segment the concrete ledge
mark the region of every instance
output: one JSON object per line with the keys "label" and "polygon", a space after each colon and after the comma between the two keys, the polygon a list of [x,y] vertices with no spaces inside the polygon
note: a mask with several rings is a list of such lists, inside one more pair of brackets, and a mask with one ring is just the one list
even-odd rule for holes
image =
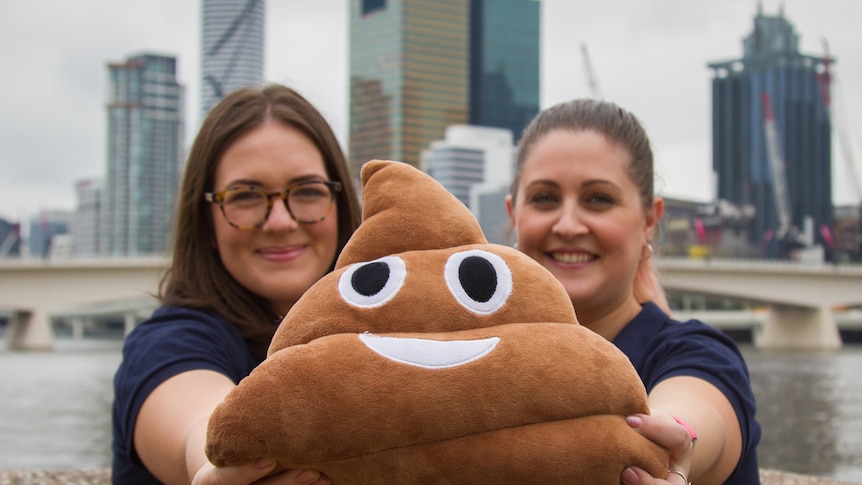
{"label": "concrete ledge", "polygon": [[[60,470],[39,471],[23,470],[0,470],[0,485],[105,485],[110,484],[110,471],[107,467],[102,469]],[[762,485],[854,485],[849,482],[839,481],[826,478],[782,472],[774,470],[762,469],[761,474]]]}
{"label": "concrete ledge", "polygon": [[110,468],[102,468],[100,469],[49,470],[0,470],[0,485],[91,485],[108,485],[111,483],[110,478]]}
{"label": "concrete ledge", "polygon": [[814,476],[796,474],[774,470],[762,469],[760,473],[762,485],[855,485],[849,482]]}

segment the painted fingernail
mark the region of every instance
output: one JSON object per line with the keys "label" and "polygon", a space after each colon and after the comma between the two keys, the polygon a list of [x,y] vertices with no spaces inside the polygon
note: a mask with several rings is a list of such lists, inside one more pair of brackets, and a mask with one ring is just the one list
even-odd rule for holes
{"label": "painted fingernail", "polygon": [[621,477],[623,482],[628,485],[636,485],[640,483],[639,477],[632,468],[626,468],[623,472]]}
{"label": "painted fingernail", "polygon": [[259,469],[265,469],[270,467],[274,465],[276,461],[270,458],[260,458],[255,461],[255,466]]}
{"label": "painted fingernail", "polygon": [[634,428],[640,428],[643,422],[642,418],[639,416],[635,415],[631,415],[626,417],[626,421],[628,425]]}

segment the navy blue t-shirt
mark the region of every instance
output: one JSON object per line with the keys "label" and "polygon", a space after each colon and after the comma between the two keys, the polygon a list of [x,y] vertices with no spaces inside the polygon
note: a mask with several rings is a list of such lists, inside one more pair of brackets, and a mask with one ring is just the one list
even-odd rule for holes
{"label": "navy blue t-shirt", "polygon": [[175,307],[163,307],[156,310],[150,318],[137,326],[127,337],[123,346],[123,358],[114,378],[112,482],[116,484],[156,484],[160,483],[142,464],[133,447],[133,436],[134,426],[143,402],[156,387],[171,377],[183,372],[193,370],[211,370],[224,374],[236,383],[249,374],[258,363],[247,349],[246,342],[236,328],[224,318],[200,311]]}
{"label": "navy blue t-shirt", "polygon": [[662,380],[677,376],[689,376],[702,379],[712,384],[724,394],[734,409],[741,429],[742,443],[742,453],[736,468],[725,483],[743,485],[760,484],[756,450],[761,436],[761,428],[755,417],[755,401],[751,387],[748,369],[734,341],[718,330],[699,321],[691,320],[683,323],[673,320],[653,303],[646,303],[639,314],[618,334],[613,343],[629,357],[649,393]]}

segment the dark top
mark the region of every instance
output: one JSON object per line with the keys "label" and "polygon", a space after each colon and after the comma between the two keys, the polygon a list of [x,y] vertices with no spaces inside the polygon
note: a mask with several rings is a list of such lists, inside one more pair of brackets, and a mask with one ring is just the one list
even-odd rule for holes
{"label": "dark top", "polygon": [[702,379],[712,384],[724,394],[734,409],[741,429],[742,443],[741,456],[736,468],[725,483],[745,485],[760,483],[756,449],[761,437],[761,428],[755,418],[755,403],[747,367],[735,343],[720,331],[697,320],[691,320],[683,323],[672,319],[653,303],[646,303],[639,314],[617,335],[613,342],[629,357],[641,378],[648,392],[664,379],[676,376],[690,376]]}
{"label": "dark top", "polygon": [[114,484],[156,484],[160,483],[142,464],[133,447],[133,434],[134,426],[143,402],[156,387],[171,377],[183,372],[193,370],[211,370],[224,374],[236,383],[249,374],[258,363],[247,349],[246,343],[236,328],[224,318],[200,311],[175,307],[163,307],[156,310],[150,318],[137,326],[127,337],[123,346],[123,358],[114,379],[112,480]]}

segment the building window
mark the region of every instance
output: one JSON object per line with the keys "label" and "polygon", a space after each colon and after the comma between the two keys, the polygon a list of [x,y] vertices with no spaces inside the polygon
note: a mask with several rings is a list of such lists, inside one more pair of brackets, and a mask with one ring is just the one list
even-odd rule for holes
{"label": "building window", "polygon": [[364,16],[379,10],[382,10],[386,8],[386,0],[362,0],[361,5],[362,15]]}

